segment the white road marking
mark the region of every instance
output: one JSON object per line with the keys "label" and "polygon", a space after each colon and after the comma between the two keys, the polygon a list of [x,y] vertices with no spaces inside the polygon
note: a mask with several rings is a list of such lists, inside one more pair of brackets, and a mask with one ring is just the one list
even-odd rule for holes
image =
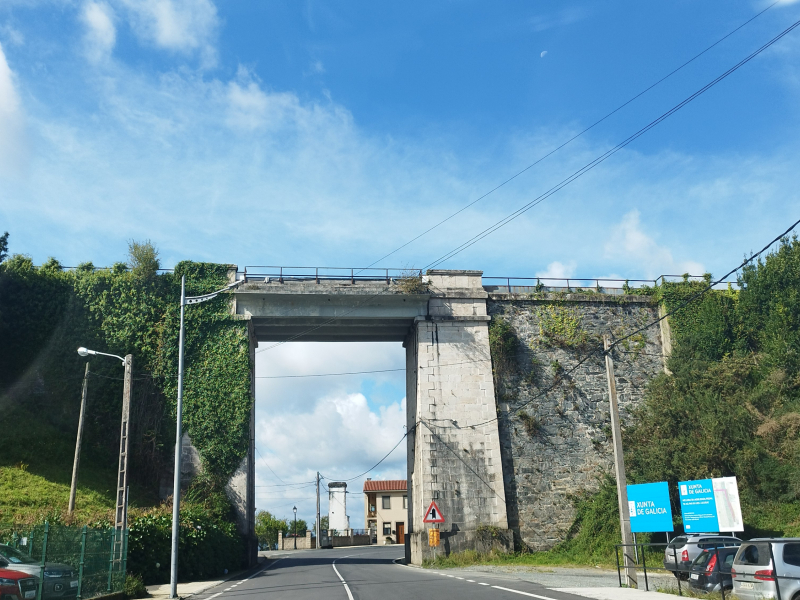
{"label": "white road marking", "polygon": [[555,600],[549,597],[538,595],[509,588],[498,586],[492,586],[493,588],[518,594],[543,600]]}
{"label": "white road marking", "polygon": [[465,578],[461,577],[456,576],[455,578],[457,579],[464,580],[464,579]]}
{"label": "white road marking", "polygon": [[354,600],[353,596],[348,585],[344,579],[339,572],[335,565],[337,559],[333,561],[332,566],[334,571],[337,575],[343,584],[348,596],[349,600]]}
{"label": "white road marking", "polygon": [[467,580],[465,581],[474,583],[476,581],[472,580],[467,579]]}
{"label": "white road marking", "polygon": [[226,592],[231,590],[234,587],[232,586],[230,587],[229,587],[223,590],[224,591]]}
{"label": "white road marking", "polygon": [[219,592],[209,597],[207,600],[212,600],[222,594],[222,592]]}
{"label": "white road marking", "polygon": [[479,582],[479,585],[487,586],[491,585],[490,584],[482,582]]}

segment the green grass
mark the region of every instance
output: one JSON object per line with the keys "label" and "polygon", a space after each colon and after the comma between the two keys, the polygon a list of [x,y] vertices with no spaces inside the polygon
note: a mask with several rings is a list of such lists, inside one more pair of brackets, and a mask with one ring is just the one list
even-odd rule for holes
{"label": "green grass", "polygon": [[[24,524],[40,522],[46,518],[51,521],[66,521],[75,445],[75,433],[62,430],[20,408],[5,411],[4,422],[12,423],[16,435],[0,436],[0,521]],[[85,437],[79,472],[74,523],[90,523],[102,520],[111,520],[113,513],[118,462],[116,453],[100,455]],[[131,507],[150,507],[158,505],[158,497],[151,491],[145,490],[131,482]]]}
{"label": "green grass", "polygon": [[[50,520],[63,520],[68,504],[70,486],[66,484],[50,481],[42,476],[28,472],[23,466],[0,467],[0,521],[30,524],[40,522],[46,518]],[[74,517],[77,522],[87,523],[112,519],[114,506],[113,494],[104,494],[79,485],[76,496],[76,509]]]}

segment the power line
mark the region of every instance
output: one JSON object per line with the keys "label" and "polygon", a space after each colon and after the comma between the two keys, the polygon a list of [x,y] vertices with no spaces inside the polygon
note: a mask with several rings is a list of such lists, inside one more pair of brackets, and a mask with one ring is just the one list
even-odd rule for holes
{"label": "power line", "polygon": [[338,376],[355,375],[368,374],[407,371],[403,368],[401,369],[392,369],[374,370],[351,372],[325,373],[319,374],[282,375],[274,376],[256,376],[255,379],[275,379],[298,378],[310,378],[323,377]]}
{"label": "power line", "polygon": [[[416,424],[411,430],[406,432],[392,449],[382,458],[374,465],[369,469],[358,475],[350,478],[344,479],[337,479],[334,481],[341,481],[345,482],[352,481],[361,477],[367,474],[376,468],[386,460],[397,448],[404,439],[408,436],[410,432],[416,430]],[[325,479],[331,479],[320,475]]]}
{"label": "power line", "polygon": [[[427,265],[423,270],[432,268],[453,257],[504,226],[565,187],[624,148],[736,71],[786,35],[800,24],[799,20],[741,61],[647,125],[617,145],[596,158],[549,190],[455,248]],[[374,294],[355,304],[352,309],[295,335],[286,340],[274,344],[265,348],[256,350],[256,354],[279,346],[289,341],[293,341],[336,321],[354,312],[360,306],[371,301],[375,298],[387,294],[379,293]]]}
{"label": "power line", "polygon": [[[800,224],[800,220],[793,223],[788,229],[773,239],[760,250],[746,259],[736,267],[732,269],[717,281],[712,282],[685,300],[677,307],[651,322],[628,334],[614,341],[607,350],[594,350],[589,352],[571,368],[567,370],[554,380],[553,384],[507,414],[511,416],[552,391],[561,384],[563,378],[571,374],[592,357],[605,354],[612,351],[624,341],[658,324],[665,319],[683,309],[690,304],[713,289],[719,282],[742,269],[746,265],[752,262],[777,242],[783,239]],[[479,423],[460,425],[459,428],[470,427],[480,427],[498,421],[500,417],[496,417]]]}
{"label": "power line", "polygon": [[700,52],[610,112],[538,159],[460,209],[369,265],[365,269],[372,267],[401,250],[463,212],[520,176],[612,116],[687,66],[776,5],[781,1],[777,0]]}
{"label": "power line", "polygon": [[800,25],[800,21],[797,21],[732,67],[633,134],[615,146],[588,163],[539,196],[458,246],[427,265],[424,269],[430,269],[452,258],[509,223],[599,165],[671,116],[716,85],[774,44]]}
{"label": "power line", "polygon": [[283,483],[287,483],[274,472],[267,462],[265,457],[261,454],[257,447],[254,446],[256,450],[256,451],[263,460],[265,465],[269,470],[277,479]]}

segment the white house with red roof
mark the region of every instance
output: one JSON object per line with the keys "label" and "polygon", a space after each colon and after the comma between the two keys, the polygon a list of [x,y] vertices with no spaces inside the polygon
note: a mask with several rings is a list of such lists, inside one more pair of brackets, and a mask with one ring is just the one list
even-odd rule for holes
{"label": "white house with red roof", "polygon": [[408,519],[408,496],[406,480],[377,480],[367,479],[364,484],[364,503],[365,523],[366,527],[376,534],[378,544],[391,543],[404,543]]}

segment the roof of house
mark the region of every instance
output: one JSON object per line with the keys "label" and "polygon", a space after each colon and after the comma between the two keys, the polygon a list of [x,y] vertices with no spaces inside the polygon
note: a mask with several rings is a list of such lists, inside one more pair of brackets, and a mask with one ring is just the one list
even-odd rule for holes
{"label": "roof of house", "polygon": [[407,491],[407,480],[368,480],[364,482],[364,492],[391,491]]}

